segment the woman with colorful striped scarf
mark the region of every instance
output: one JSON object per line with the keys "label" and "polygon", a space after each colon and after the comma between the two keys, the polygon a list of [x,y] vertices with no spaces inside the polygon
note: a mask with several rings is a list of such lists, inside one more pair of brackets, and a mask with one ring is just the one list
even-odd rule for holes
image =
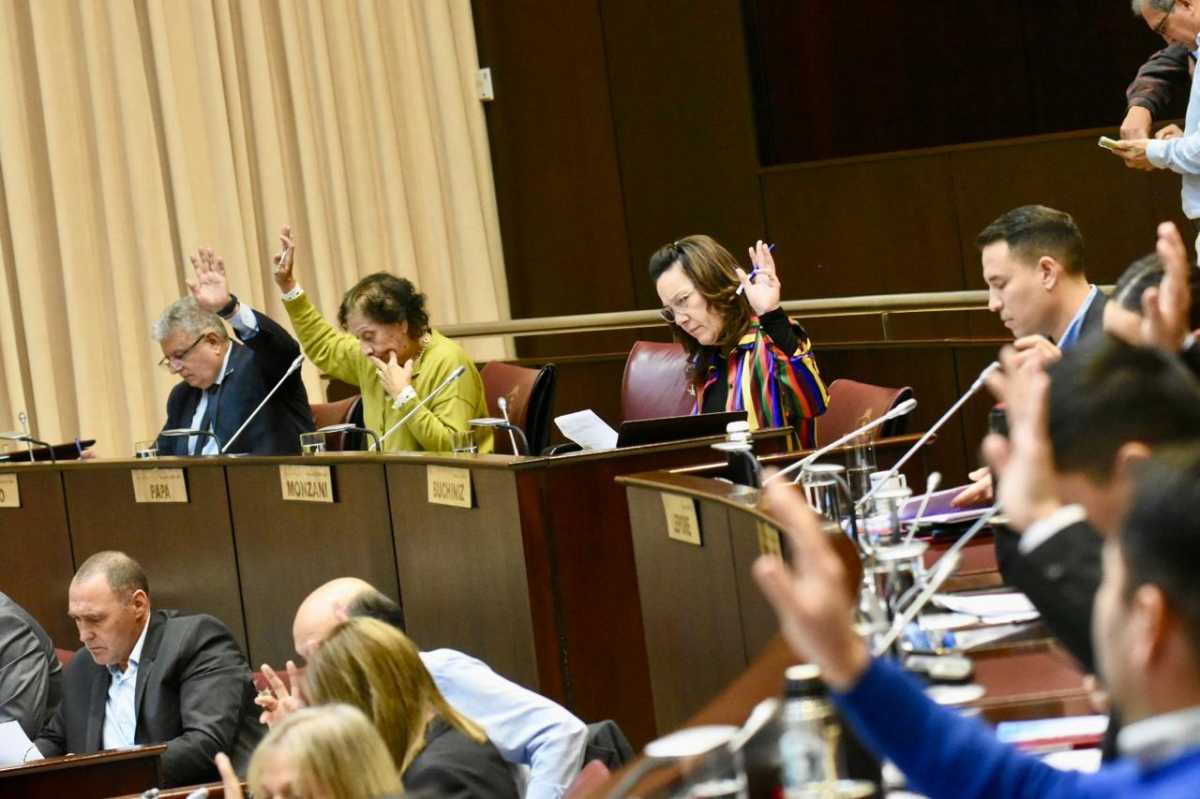
{"label": "woman with colorful striped scarf", "polygon": [[649,272],[663,305],[662,316],[673,325],[673,334],[690,355],[690,381],[696,397],[693,413],[746,410],[751,429],[793,426],[799,446],[810,449],[816,444],[815,418],[824,412],[828,398],[805,330],[787,318],[780,306],[780,285],[770,248],[760,241],[748,250],[753,269],[748,276],[728,251],[708,235],[692,235],[662,247],[650,259]]}

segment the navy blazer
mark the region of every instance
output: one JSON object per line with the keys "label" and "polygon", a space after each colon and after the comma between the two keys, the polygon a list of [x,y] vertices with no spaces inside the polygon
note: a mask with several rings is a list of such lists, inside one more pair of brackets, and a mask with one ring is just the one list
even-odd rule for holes
{"label": "navy blazer", "polygon": [[[220,446],[224,446],[282,376],[300,353],[299,344],[283,327],[266,316],[254,310],[259,332],[243,344],[233,342],[223,381],[213,395],[216,406],[212,425]],[[261,455],[300,454],[299,435],[313,430],[313,419],[305,387],[298,369],[284,383],[234,443],[229,452]],[[167,419],[163,429],[190,428],[203,391],[181,381],[172,391],[167,401]],[[188,437],[159,437],[159,455],[188,456]]]}
{"label": "navy blazer", "polygon": [[[205,614],[184,614],[171,610],[151,611],[135,684],[136,729],[135,742],[140,745],[165,743],[167,748],[161,759],[161,788],[220,780],[213,759],[220,750],[228,753],[242,774],[252,751],[266,729],[258,721],[259,711],[254,702],[256,692],[246,660],[226,626],[215,618]],[[88,754],[102,750],[106,698],[111,678],[106,667],[97,664],[85,648],[77,651],[64,671],[62,702],[34,742],[43,755]]]}

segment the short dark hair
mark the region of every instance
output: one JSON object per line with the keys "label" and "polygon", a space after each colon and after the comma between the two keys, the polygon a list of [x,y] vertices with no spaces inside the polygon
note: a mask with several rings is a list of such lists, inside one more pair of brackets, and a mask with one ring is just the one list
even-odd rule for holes
{"label": "short dark hair", "polygon": [[1192,446],[1160,453],[1139,466],[1136,473],[1133,499],[1124,519],[1118,540],[1126,571],[1124,589],[1127,596],[1144,584],[1154,584],[1164,592],[1174,613],[1180,617],[1191,640],[1193,651],[1200,657],[1200,567],[1200,448]]}
{"label": "short dark hair", "polygon": [[976,238],[976,245],[981,250],[995,242],[1006,242],[1013,254],[1025,261],[1034,262],[1044,255],[1050,255],[1060,262],[1068,273],[1079,274],[1084,272],[1084,244],[1082,235],[1071,215],[1042,205],[1027,205],[1010,210],[999,217],[981,231]]}
{"label": "short dark hair", "polygon": [[338,312],[339,323],[343,329],[347,326],[348,315],[357,310],[377,323],[392,324],[408,323],[409,337],[414,339],[424,334],[429,327],[425,296],[417,291],[413,283],[407,279],[383,272],[367,275],[346,292]]}
{"label": "short dark hair", "polygon": [[402,632],[406,632],[406,624],[402,606],[377,590],[371,589],[363,592],[352,599],[346,606],[346,613],[350,618],[363,617],[373,618],[388,624]]}
{"label": "short dark hair", "polygon": [[1117,452],[1125,444],[1136,440],[1151,446],[1200,441],[1200,384],[1177,357],[1149,348],[1134,347],[1107,335],[1073,346],[1050,370],[1049,432],[1056,468],[1062,472],[1081,472],[1103,479],[1110,477]]}
{"label": "short dark hair", "polygon": [[[1142,297],[1147,289],[1159,285],[1164,275],[1164,266],[1157,253],[1152,253],[1136,260],[1119,276],[1110,299],[1126,309],[1141,314],[1142,310]],[[1189,327],[1193,330],[1200,328],[1200,268],[1190,265],[1188,272],[1188,286],[1192,301],[1189,316]]]}
{"label": "short dark hair", "polygon": [[120,551],[102,551],[94,554],[84,561],[72,579],[72,583],[78,583],[98,575],[103,575],[111,590],[125,601],[136,591],[141,590],[149,597],[149,586],[147,577],[141,565],[131,557]]}

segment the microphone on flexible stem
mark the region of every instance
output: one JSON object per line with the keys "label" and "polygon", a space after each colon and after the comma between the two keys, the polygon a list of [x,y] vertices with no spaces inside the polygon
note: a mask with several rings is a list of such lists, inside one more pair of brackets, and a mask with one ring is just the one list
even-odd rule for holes
{"label": "microphone on flexible stem", "polygon": [[359,426],[351,422],[328,425],[320,428],[318,428],[315,432],[326,434],[349,433],[355,433],[364,434],[370,436],[376,447],[378,446],[379,436],[375,430],[364,426]]}
{"label": "microphone on flexible stem", "polygon": [[922,498],[916,514],[910,524],[910,530],[902,543],[906,544],[910,543],[914,537],[919,527],[933,493],[940,484],[942,477],[940,472],[934,471],[927,478],[927,484],[926,491]]}
{"label": "microphone on flexible stem", "polygon": [[[936,562],[933,567],[936,571],[944,561],[950,562],[951,557],[958,558],[961,551],[996,514],[998,510],[998,506],[991,506],[983,514]],[[919,589],[920,585],[915,585],[896,602],[896,608],[903,608],[910,598],[913,592]]]}
{"label": "microphone on flexible stem", "polygon": [[[174,428],[161,431],[156,439],[156,447],[157,445],[157,440],[163,438],[176,438],[185,437],[189,438],[195,436],[216,439],[219,446],[219,440],[212,430],[204,430],[193,428]],[[184,455],[189,455],[185,451]]]}
{"label": "microphone on flexible stem", "polygon": [[917,405],[916,399],[911,398],[901,403],[883,415],[830,443],[816,450],[800,460],[777,472],[765,481],[764,485],[795,470],[800,469],[816,460],[832,450],[877,427],[890,420],[910,413]]}
{"label": "microphone on flexible stem", "polygon": [[465,366],[460,365],[440,384],[425,397],[420,400],[415,406],[383,434],[379,440],[378,449],[381,451],[383,441],[404,424],[423,406],[456,380],[462,376],[465,371]]}
{"label": "microphone on flexible stem", "polygon": [[[31,432],[27,413],[23,410],[18,413],[18,420],[21,425],[22,431],[25,436],[30,436]],[[32,441],[26,441],[28,457],[31,463],[34,461]]]}
{"label": "microphone on flexible stem", "polygon": [[35,461],[33,446],[45,447],[49,455],[50,463],[57,463],[52,444],[34,438],[26,433],[13,432],[0,434],[0,440],[4,440],[25,443],[29,454],[29,460],[31,463]]}
{"label": "microphone on flexible stem", "polygon": [[[503,396],[497,397],[497,403],[502,413],[504,420],[507,424],[511,425],[511,421],[508,412],[508,404],[507,399]],[[512,426],[508,430],[510,441],[514,454],[519,454]],[[529,449],[526,445],[527,453]]]}
{"label": "microphone on flexible stem", "polygon": [[259,412],[288,378],[300,368],[306,358],[301,352],[294,360],[280,379],[235,432],[221,449],[219,454],[225,454]]}
{"label": "microphone on flexible stem", "polygon": [[886,472],[883,478],[862,497],[858,501],[857,505],[865,505],[881,487],[886,486],[891,479],[927,442],[961,407],[968,400],[983,387],[987,378],[994,372],[1001,368],[999,362],[994,361],[982,370],[980,374],[967,391],[953,404],[897,462],[893,467]]}

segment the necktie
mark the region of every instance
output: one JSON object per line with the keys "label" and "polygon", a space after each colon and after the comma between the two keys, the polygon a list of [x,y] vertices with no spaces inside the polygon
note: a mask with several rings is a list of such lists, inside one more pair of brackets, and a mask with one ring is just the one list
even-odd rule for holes
{"label": "necktie", "polygon": [[[199,426],[199,430],[211,430],[218,400],[220,384],[215,383],[206,389],[207,403]],[[200,454],[209,439],[205,436],[194,436],[193,448],[191,454],[196,455]]]}

